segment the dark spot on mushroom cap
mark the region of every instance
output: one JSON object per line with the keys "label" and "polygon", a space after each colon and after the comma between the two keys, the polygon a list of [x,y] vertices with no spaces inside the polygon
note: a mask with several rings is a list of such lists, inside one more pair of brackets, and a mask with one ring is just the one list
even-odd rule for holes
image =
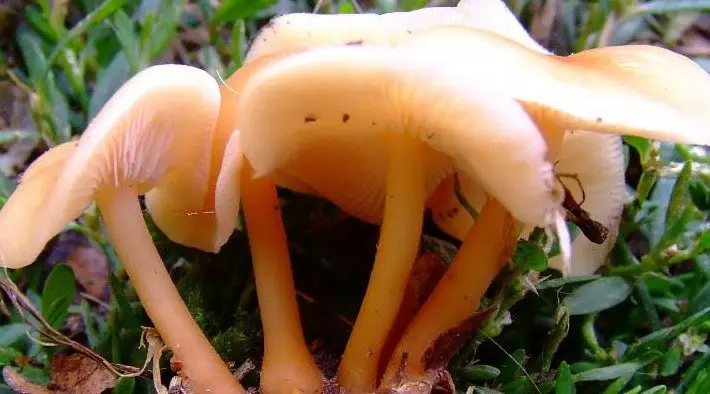
{"label": "dark spot on mushroom cap", "polygon": [[311,114],[304,116],[304,123],[306,123],[315,122],[317,119],[315,115],[309,115]]}
{"label": "dark spot on mushroom cap", "polygon": [[350,115],[346,113],[342,115],[342,121],[345,123],[349,121],[350,117]]}
{"label": "dark spot on mushroom cap", "polygon": [[364,41],[361,38],[360,40],[350,41],[345,43],[345,45],[351,46],[354,45],[362,45]]}
{"label": "dark spot on mushroom cap", "polygon": [[374,121],[372,121],[371,124],[371,126],[375,126],[378,124]]}

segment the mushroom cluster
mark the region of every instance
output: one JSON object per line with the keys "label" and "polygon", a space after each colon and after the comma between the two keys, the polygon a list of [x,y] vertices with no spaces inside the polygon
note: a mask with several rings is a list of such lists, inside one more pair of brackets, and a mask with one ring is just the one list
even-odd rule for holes
{"label": "mushroom cluster", "polygon": [[[174,65],[154,66],[138,74],[114,95],[79,140],[49,150],[29,168],[19,186],[0,213],[0,249],[5,267],[16,268],[31,263],[51,237],[95,199],[99,204],[106,228],[149,316],[199,392],[243,392],[191,318],[151,242],[142,219],[138,196],[144,194],[146,206],[157,226],[174,242],[217,253],[235,229],[240,208],[245,216],[264,334],[264,356],[260,387],[265,393],[322,392],[326,383],[304,340],[276,188],[282,187],[328,199],[356,218],[382,226],[370,281],[337,374],[336,385],[347,392],[361,393],[402,388],[415,392],[429,392],[436,373],[449,362],[433,350],[446,334],[466,326],[490,283],[511,256],[518,239],[537,227],[551,228],[557,236],[562,253],[551,264],[565,275],[591,273],[603,264],[614,240],[625,197],[621,134],[710,146],[710,76],[688,59],[662,48],[634,45],[594,49],[563,57],[552,54],[533,40],[501,0],[463,0],[456,6],[386,14],[329,15],[293,14],[277,17],[258,34],[244,64],[220,88],[212,77],[191,67]],[[463,242],[452,264],[398,339],[391,356],[383,352],[402,301],[419,248],[424,213],[428,208],[438,226]],[[583,234],[571,240],[565,220],[578,224]],[[475,217],[462,207],[454,183],[475,210]],[[27,235],[22,241],[13,240],[9,232]]]}

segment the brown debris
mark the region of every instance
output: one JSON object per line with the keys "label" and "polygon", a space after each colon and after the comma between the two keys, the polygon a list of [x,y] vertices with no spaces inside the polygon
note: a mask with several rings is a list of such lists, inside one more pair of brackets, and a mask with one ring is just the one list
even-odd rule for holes
{"label": "brown debris", "polygon": [[24,378],[18,370],[7,366],[3,370],[3,376],[7,384],[15,391],[22,394],[99,394],[115,386],[117,377],[103,365],[81,354],[76,353],[71,355],[57,354],[51,359],[50,367],[51,383],[46,386],[31,382]]}
{"label": "brown debris", "polygon": [[592,242],[598,244],[604,243],[608,237],[609,231],[604,225],[592,219],[586,211],[580,207],[580,204],[575,201],[569,190],[565,186],[565,197],[562,205],[567,211],[567,220],[577,225],[585,236]]}
{"label": "brown debris", "polygon": [[487,308],[472,315],[464,320],[456,326],[441,334],[432,344],[423,355],[423,364],[428,371],[439,371],[445,369],[450,360],[470,338],[472,333],[477,329],[495,312],[495,308]]}

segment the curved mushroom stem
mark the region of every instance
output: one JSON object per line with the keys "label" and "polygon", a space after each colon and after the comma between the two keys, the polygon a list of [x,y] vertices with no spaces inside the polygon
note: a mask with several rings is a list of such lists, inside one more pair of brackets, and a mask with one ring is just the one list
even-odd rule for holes
{"label": "curved mushroom stem", "polygon": [[[428,380],[427,371],[445,366],[448,361],[448,357],[429,351],[436,347],[439,352],[447,347],[455,347],[453,340],[469,327],[473,316],[486,289],[512,254],[517,236],[514,220],[502,205],[490,197],[485,205],[467,235],[461,248],[450,266],[424,305],[411,322],[397,346],[388,364],[383,380],[383,386],[393,388],[408,383]],[[458,349],[451,349],[450,356]]]}
{"label": "curved mushroom stem", "polygon": [[99,193],[97,200],[106,228],[123,266],[127,273],[148,315],[153,322],[161,337],[182,365],[181,371],[189,381],[190,386],[197,392],[230,393],[245,393],[244,389],[231,373],[199,328],[180,296],[152,241],[144,220],[136,191],[130,188],[122,188]]}
{"label": "curved mushroom stem", "polygon": [[253,169],[246,161],[241,179],[242,201],[253,262],[255,280],[264,334],[264,355],[261,376],[261,388],[264,393],[314,393],[322,391],[324,380],[306,345],[302,330],[288,250],[286,236],[281,216],[280,206],[274,182],[270,176],[253,179]]}
{"label": "curved mushroom stem", "polygon": [[385,206],[378,247],[368,287],[339,368],[338,375],[338,382],[346,391],[359,392],[370,392],[375,388],[381,351],[402,302],[410,274],[417,255],[422,228],[425,202],[424,167],[421,142],[413,137],[394,133],[390,137],[390,153]]}

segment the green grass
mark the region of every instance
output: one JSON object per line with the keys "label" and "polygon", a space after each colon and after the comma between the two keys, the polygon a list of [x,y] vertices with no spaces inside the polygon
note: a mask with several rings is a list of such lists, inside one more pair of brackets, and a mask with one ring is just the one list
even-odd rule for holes
{"label": "green grass", "polygon": [[[626,207],[611,265],[591,277],[565,279],[548,269],[533,243],[519,248],[515,263],[501,274],[489,294],[489,303],[499,307],[451,363],[450,370],[458,390],[482,393],[666,393],[701,394],[710,392],[710,351],[706,339],[710,326],[710,234],[707,223],[710,212],[710,160],[706,153],[684,146],[626,137],[627,181],[631,198]],[[194,65],[225,77],[238,68],[250,38],[275,13],[313,10],[315,1],[227,0],[214,9],[212,1],[98,0],[59,1],[37,0],[23,8],[12,2],[0,10],[1,26],[12,34],[0,40],[0,83],[0,113],[7,113],[0,139],[3,157],[21,140],[29,144],[29,152],[11,159],[21,169],[45,149],[78,136],[114,91],[136,72],[156,62],[178,62]],[[141,326],[149,323],[100,228],[95,207],[90,209],[50,246],[37,263],[9,275],[52,327],[92,348],[111,362],[141,366],[147,351],[138,348]],[[284,210],[299,291],[316,301],[302,303],[304,325],[310,341],[318,340],[316,355],[331,373],[349,330],[340,316],[353,319],[364,291],[378,229],[351,219],[341,219],[335,209],[323,201],[284,193]],[[212,255],[174,245],[155,229],[155,241],[197,320],[225,359],[239,363],[251,358],[258,366],[261,342],[258,312],[245,235],[238,232],[220,254]],[[683,42],[699,21],[689,16],[710,10],[708,0],[601,0],[595,1],[559,0],[554,25],[544,25],[545,10],[540,1],[510,0],[509,4],[545,45],[561,55],[606,44],[652,43],[683,51]],[[57,350],[29,338],[21,316],[8,305],[8,313],[0,319],[0,365],[18,366],[25,377],[34,381],[49,381],[49,359]],[[52,264],[67,260],[67,250],[76,250],[71,238],[105,256],[108,262],[107,297],[102,302],[80,295],[72,272],[63,264]],[[416,9],[427,3],[420,0],[384,0],[359,3],[363,9],[385,11]],[[149,380],[128,378],[115,392],[149,393]],[[323,1],[321,13],[356,12],[357,7],[348,1]],[[430,231],[426,244],[446,258],[452,246]],[[0,204],[12,192],[16,173],[0,178]],[[255,386],[258,376],[252,371],[243,382]],[[710,58],[700,56],[693,59],[707,68]],[[164,367],[164,383],[170,372]],[[0,392],[11,392],[2,384]]]}

